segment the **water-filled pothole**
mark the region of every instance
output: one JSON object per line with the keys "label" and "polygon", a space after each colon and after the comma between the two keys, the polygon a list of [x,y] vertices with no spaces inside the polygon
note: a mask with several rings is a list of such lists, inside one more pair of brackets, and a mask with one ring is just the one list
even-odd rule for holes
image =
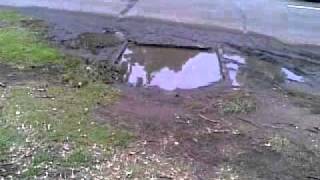
{"label": "water-filled pothole", "polygon": [[[241,83],[247,83],[252,80],[256,79],[270,83],[287,83],[291,82],[304,83],[306,78],[297,74],[293,71],[279,64],[270,63],[259,59],[255,57],[245,57],[237,55],[232,55],[224,54],[222,63],[225,64],[228,74],[228,78],[233,86],[237,87],[241,85],[238,79],[245,80]],[[247,75],[241,78],[245,74]]]}
{"label": "water-filled pothole", "polygon": [[306,84],[307,79],[293,71],[279,64],[275,64],[270,62],[264,61],[256,57],[252,57],[242,56],[238,54],[223,54],[219,55],[214,52],[209,52],[196,50],[177,48],[168,48],[149,46],[136,46],[130,45],[125,51],[121,58],[121,64],[124,71],[123,80],[132,85],[139,87],[151,87],[155,86],[165,90],[188,89],[194,89],[211,85],[219,82],[237,89],[243,86],[263,86],[269,84],[285,84],[294,83],[300,85]]}
{"label": "water-filled pothole", "polygon": [[144,46],[129,46],[124,53],[121,60],[122,65],[126,71],[124,77],[125,81],[135,86],[156,86],[164,90],[187,89],[193,89],[210,85],[219,81],[222,80],[221,67],[218,57],[216,53],[198,51],[198,50],[181,49],[177,48],[164,48]]}

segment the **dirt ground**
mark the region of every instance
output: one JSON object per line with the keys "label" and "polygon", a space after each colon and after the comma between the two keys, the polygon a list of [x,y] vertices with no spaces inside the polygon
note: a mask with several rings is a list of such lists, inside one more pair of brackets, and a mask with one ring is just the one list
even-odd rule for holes
{"label": "dirt ground", "polygon": [[[100,76],[113,76],[111,81],[108,77],[106,83],[114,82],[113,86],[121,90],[121,97],[117,102],[111,105],[97,107],[92,115],[98,123],[107,124],[130,131],[138,138],[131,145],[127,151],[136,153],[145,152],[161,158],[169,159],[173,162],[188,166],[186,178],[180,179],[230,179],[249,180],[253,179],[270,180],[320,179],[320,98],[319,93],[320,61],[319,47],[287,45],[271,38],[252,34],[246,35],[228,30],[218,29],[212,29],[140,19],[116,19],[109,17],[63,12],[37,10],[33,9],[21,9],[21,12],[43,19],[51,25],[49,29],[47,38],[66,53],[73,56],[81,57],[87,64],[98,63],[102,62],[104,70]],[[117,60],[123,44],[127,40],[133,42],[155,44],[183,46],[210,47],[215,50],[222,47],[225,51],[238,53],[251,59],[238,75],[241,83],[240,87],[235,89],[229,82],[219,83],[211,86],[190,90],[165,91],[155,87],[146,88],[129,86],[118,79],[119,69],[112,64]],[[42,69],[25,72],[2,65],[0,67],[1,77],[0,82],[21,83],[25,80],[41,79],[38,74],[46,75]],[[277,78],[277,74],[273,68],[279,66],[287,68],[306,77],[308,81],[302,85],[298,83]],[[158,175],[155,179],[179,179],[169,174]],[[108,167],[105,174],[108,176]]]}

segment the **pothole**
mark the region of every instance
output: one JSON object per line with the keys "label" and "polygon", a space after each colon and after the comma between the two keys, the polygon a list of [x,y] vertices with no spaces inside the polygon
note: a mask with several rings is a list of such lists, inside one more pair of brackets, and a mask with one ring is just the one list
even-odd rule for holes
{"label": "pothole", "polygon": [[[238,86],[254,79],[258,79],[262,81],[267,81],[270,83],[275,83],[279,84],[286,83],[304,83],[307,77],[298,74],[294,71],[283,66],[279,64],[267,62],[259,59],[255,57],[246,57],[238,55],[232,55],[224,54],[223,57],[222,63],[225,64],[228,73],[228,77],[231,82],[233,86]],[[241,83],[240,84],[239,79],[246,80]],[[246,75],[244,77],[238,77]]]}
{"label": "pothole", "polygon": [[275,64],[264,61],[254,57],[248,57],[237,54],[231,54],[212,51],[206,51],[183,48],[174,48],[150,46],[139,46],[130,44],[123,53],[120,60],[121,68],[123,72],[123,81],[131,85],[138,87],[157,87],[166,90],[171,91],[179,89],[190,90],[209,86],[220,83],[223,83],[236,89],[240,88],[254,82],[255,86],[258,86],[257,80],[263,84],[267,83],[271,84],[306,83],[306,78],[298,74],[291,69],[284,67],[279,64]]}
{"label": "pothole", "polygon": [[121,58],[122,66],[125,72],[123,77],[124,81],[135,86],[151,87],[155,86],[165,90],[188,89],[193,89],[210,85],[218,82],[222,80],[222,71],[218,56],[216,53],[212,52],[193,50],[178,48],[169,48],[145,46],[129,46],[125,51]]}

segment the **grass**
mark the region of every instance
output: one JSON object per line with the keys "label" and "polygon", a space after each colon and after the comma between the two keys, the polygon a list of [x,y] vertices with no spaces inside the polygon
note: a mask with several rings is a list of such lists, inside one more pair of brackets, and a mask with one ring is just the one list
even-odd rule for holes
{"label": "grass", "polygon": [[24,17],[13,11],[0,11],[0,22],[5,23],[4,27],[0,28],[0,62],[8,64],[19,67],[42,66],[44,65],[61,63],[62,56],[57,50],[49,46],[48,43],[43,42],[37,33],[29,31],[27,28],[23,28],[19,22],[28,18]]}
{"label": "grass", "polygon": [[[28,88],[22,87],[12,89],[12,90],[4,108],[3,115],[7,121],[19,121],[21,123],[32,125],[40,133],[39,136],[44,137],[52,141],[57,141],[62,142],[67,139],[75,142],[78,144],[100,144],[107,145],[111,144],[124,145],[130,140],[130,135],[126,132],[110,130],[112,129],[105,125],[98,125],[90,121],[91,119],[90,113],[97,104],[107,104],[113,102],[119,93],[115,90],[103,84],[91,84],[82,88],[72,88],[60,86],[49,87],[47,92],[44,93],[44,95],[34,90]],[[17,114],[19,114],[19,118],[17,119]],[[45,98],[47,97],[54,97],[52,98]],[[43,98],[40,96],[46,96]]]}
{"label": "grass", "polygon": [[256,102],[254,97],[247,93],[243,92],[234,92],[225,97],[224,99],[220,101],[219,107],[219,111],[223,114],[231,114],[248,113],[256,110]]}
{"label": "grass", "polygon": [[0,29],[0,62],[5,63],[12,65],[21,66],[40,66],[48,64],[55,64],[61,62],[61,56],[58,51],[52,48],[47,44],[39,41],[35,34],[30,32],[22,28],[13,27],[7,28]]}
{"label": "grass", "polygon": [[320,96],[319,94],[315,94],[310,92],[304,91],[297,89],[291,89],[287,88],[289,89],[284,89],[283,93],[286,95],[287,95],[293,100],[294,104],[300,107],[309,108],[311,114],[316,114],[316,115],[320,114]]}
{"label": "grass", "polygon": [[[41,29],[41,22],[38,26],[28,21],[20,21],[28,19],[10,11],[0,11],[0,63],[7,64],[18,67],[47,66],[59,64],[58,68],[63,67],[61,75],[52,74],[45,86],[36,79],[28,79],[22,82],[8,83],[7,88],[0,88],[1,95],[0,105],[0,177],[7,179],[113,179],[139,177],[143,179],[154,177],[162,171],[166,173],[159,174],[170,174],[174,173],[183,175],[180,166],[184,169],[185,165],[178,165],[173,161],[165,159],[161,162],[155,155],[146,155],[145,148],[137,144],[136,154],[131,149],[124,149],[134,138],[130,133],[124,130],[118,129],[106,124],[97,124],[94,120],[94,109],[101,105],[109,105],[116,101],[119,95],[117,90],[106,85],[101,82],[110,82],[111,76],[102,73],[109,72],[105,64],[98,64],[98,67],[85,65],[76,59],[63,56],[55,49],[51,47],[39,37]],[[26,71],[14,70],[22,73]],[[57,79],[52,82],[50,78]]]}
{"label": "grass", "polygon": [[0,130],[0,150],[1,154],[2,154],[10,148],[10,146],[14,144],[14,143],[18,143],[17,144],[21,142],[22,137],[17,133],[16,129],[11,128],[1,127]]}
{"label": "grass", "polygon": [[[16,178],[32,179],[36,176],[45,176],[49,167],[57,170],[62,169],[85,167],[93,168],[96,158],[101,159],[110,151],[124,147],[132,140],[133,136],[126,131],[117,129],[105,124],[98,124],[93,121],[92,113],[96,106],[112,104],[119,97],[119,92],[115,89],[107,85],[103,84],[101,80],[91,78],[85,66],[79,60],[61,55],[58,50],[51,47],[39,38],[38,34],[30,29],[21,27],[21,20],[25,20],[26,18],[12,11],[0,11],[0,22],[5,22],[5,27],[0,28],[0,63],[8,64],[17,67],[47,66],[60,64],[63,68],[64,74],[57,78],[62,80],[61,83],[50,84],[44,89],[38,87],[42,87],[40,82],[26,82],[22,85],[10,86],[5,89],[0,89],[4,96],[0,100],[0,158],[1,162],[16,163],[14,157],[20,157],[22,154],[33,153],[19,160],[20,167],[15,170],[24,173]],[[64,145],[68,145],[69,149],[64,149]]]}
{"label": "grass", "polygon": [[[0,63],[26,68],[34,66],[57,67],[63,73],[59,75],[52,73],[48,80],[42,79],[40,83],[36,78],[23,80],[22,84],[18,79],[14,84],[8,83],[7,88],[0,88],[0,170],[0,176],[9,179],[32,179],[112,179],[140,177],[140,179],[158,174],[159,171],[180,173],[180,166],[170,160],[164,159],[165,164],[160,162],[160,158],[146,155],[144,148],[137,144],[136,151],[145,153],[132,155],[132,149],[124,149],[134,139],[133,135],[125,130],[119,129],[106,124],[99,124],[94,121],[94,111],[96,107],[103,105],[109,105],[118,100],[119,91],[103,83],[112,80],[113,71],[109,68],[108,64],[101,63],[90,65],[83,64],[81,60],[71,57],[61,55],[57,50],[51,47],[45,42],[41,40],[40,36],[46,33],[46,25],[37,20],[31,21],[15,12],[7,11],[0,11]],[[6,163],[10,166],[1,166]]]}
{"label": "grass", "polygon": [[8,23],[17,23],[21,21],[21,20],[25,20],[27,18],[23,16],[14,11],[6,10],[0,10],[0,21]]}
{"label": "grass", "polygon": [[35,155],[33,160],[32,161],[30,168],[24,173],[24,177],[33,177],[39,175],[42,171],[41,165],[43,164],[47,164],[54,161],[54,157],[48,152],[39,152],[39,153]]}
{"label": "grass", "polygon": [[[104,84],[90,82],[88,85],[80,88],[75,88],[63,85],[53,85],[48,87],[46,91],[38,90],[36,86],[32,85],[11,87],[7,90],[6,99],[3,104],[1,123],[8,127],[7,129],[0,128],[0,150],[7,153],[12,144],[17,144],[21,141],[17,135],[19,127],[28,127],[27,130],[20,130],[22,135],[22,142],[27,142],[27,138],[32,140],[31,147],[39,147],[35,152],[31,164],[27,165],[28,169],[24,174],[24,177],[42,176],[45,170],[44,166],[49,165],[56,164],[67,168],[70,167],[74,168],[82,166],[90,166],[94,161],[92,154],[92,147],[95,146],[104,151],[104,154],[115,149],[124,147],[133,140],[133,136],[126,131],[117,129],[103,124],[98,124],[92,121],[92,112],[96,106],[100,105],[113,103],[119,95],[118,91]],[[63,150],[62,144],[68,144],[71,149]],[[65,157],[60,153],[63,151],[67,151]],[[24,147],[19,149],[29,149]],[[53,149],[49,147],[57,147]]]}
{"label": "grass", "polygon": [[90,153],[86,150],[81,148],[74,150],[67,158],[64,163],[65,166],[76,166],[85,165],[89,163],[91,161],[92,157]]}

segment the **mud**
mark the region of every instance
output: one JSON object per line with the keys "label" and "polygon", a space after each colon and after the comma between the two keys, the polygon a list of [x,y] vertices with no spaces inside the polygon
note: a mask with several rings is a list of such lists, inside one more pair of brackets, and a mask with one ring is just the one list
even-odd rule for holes
{"label": "mud", "polygon": [[[137,88],[122,88],[123,96],[120,101],[110,107],[101,107],[96,111],[95,115],[99,122],[106,122],[119,127],[128,129],[135,133],[141,139],[145,141],[146,146],[154,152],[178,159],[183,159],[194,163],[194,168],[200,170],[195,174],[201,179],[210,179],[217,176],[221,170],[222,165],[225,169],[232,166],[232,171],[242,179],[297,179],[305,178],[308,174],[317,175],[320,171],[317,165],[319,157],[319,140],[318,131],[314,128],[319,126],[319,115],[311,115],[308,108],[302,108],[295,106],[287,96],[281,95],[277,91],[263,90],[252,92],[235,91],[217,87],[195,91],[182,91],[170,93],[155,89],[151,91],[146,89]],[[245,113],[225,114],[221,113],[220,104],[232,101],[234,94],[246,93],[245,97],[255,100],[256,110]],[[287,147],[280,142],[281,152],[273,151],[274,145],[268,145],[268,141],[275,136],[281,136],[288,140],[291,144]],[[302,171],[306,173],[297,173],[294,169]]]}
{"label": "mud", "polygon": [[[22,69],[14,68],[8,65],[0,64],[0,72],[1,74],[0,78],[0,82],[6,86],[13,85],[22,85],[27,82],[33,81],[37,81],[41,82],[44,81],[48,81],[53,83],[57,83],[60,79],[57,79],[58,75],[63,72],[63,68],[58,66],[51,66],[35,67],[24,69]],[[41,76],[38,75],[41,74]]]}
{"label": "mud", "polygon": [[[152,152],[179,160],[192,162],[195,176],[199,179],[308,179],[317,178],[320,173],[319,163],[320,147],[319,129],[320,123],[318,100],[319,94],[320,60],[319,47],[288,45],[272,38],[250,33],[246,34],[224,29],[176,24],[152,20],[116,18],[97,15],[38,9],[34,8],[24,8],[21,12],[43,19],[49,23],[48,37],[67,53],[82,58],[87,64],[96,63],[103,67],[100,76],[108,76],[103,72],[124,72],[126,81],[139,87],[131,87],[121,83],[114,85],[122,90],[122,97],[116,104],[106,107],[97,107],[96,112],[92,114],[99,122],[111,124],[115,126],[128,129],[137,135]],[[192,64],[197,73],[213,73],[215,77],[198,84],[189,71],[184,74],[184,66],[200,53],[209,53],[197,50],[175,49],[163,50],[164,46],[173,47],[210,47],[215,58],[210,58],[210,67],[197,68],[199,64]],[[132,46],[126,49],[128,41],[137,44],[158,44],[162,47],[142,47],[129,51]],[[165,83],[151,83],[164,70],[171,76],[160,79]],[[178,83],[168,85],[175,77],[179,83],[192,83],[188,88]],[[113,64],[126,61],[120,70],[118,65]],[[183,73],[183,79],[177,77],[178,73]],[[132,71],[138,67],[142,70],[138,72]],[[129,66],[131,73],[126,72]]]}

